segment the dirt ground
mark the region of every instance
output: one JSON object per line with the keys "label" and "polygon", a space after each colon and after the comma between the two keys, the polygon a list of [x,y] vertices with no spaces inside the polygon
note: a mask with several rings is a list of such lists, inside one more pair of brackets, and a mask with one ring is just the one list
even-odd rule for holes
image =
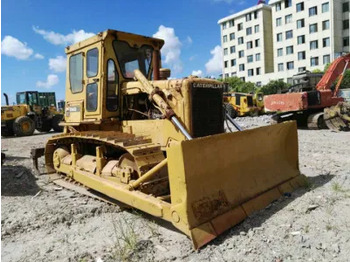
{"label": "dirt ground", "polygon": [[[19,138],[1,138],[1,148],[8,156],[2,168],[1,175],[1,261],[194,261],[349,261],[350,255],[350,132],[337,133],[326,130],[317,131],[299,130],[300,171],[308,177],[308,186],[276,201],[263,210],[257,212],[198,251],[193,251],[190,239],[166,223],[136,211],[128,210],[93,199],[62,188],[50,183],[46,175],[36,177],[32,169],[29,154],[31,148],[43,146],[50,134]],[[243,127],[250,128],[269,124],[269,116],[242,118],[238,120]],[[40,163],[42,169],[43,159]]]}

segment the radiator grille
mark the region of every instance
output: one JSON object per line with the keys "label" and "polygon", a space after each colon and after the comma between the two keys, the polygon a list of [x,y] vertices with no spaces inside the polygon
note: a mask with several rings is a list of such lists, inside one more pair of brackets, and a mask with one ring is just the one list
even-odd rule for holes
{"label": "radiator grille", "polygon": [[224,129],[223,100],[223,88],[212,88],[194,87],[194,84],[191,89],[192,97],[192,137],[201,137],[221,133],[223,133]]}

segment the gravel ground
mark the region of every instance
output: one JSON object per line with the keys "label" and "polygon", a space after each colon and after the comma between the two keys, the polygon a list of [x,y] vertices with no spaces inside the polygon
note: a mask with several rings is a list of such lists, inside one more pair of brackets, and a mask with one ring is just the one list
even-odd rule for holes
{"label": "gravel ground", "polygon": [[[198,251],[192,249],[191,241],[184,235],[162,221],[136,211],[125,209],[83,196],[50,183],[46,175],[36,177],[31,167],[29,152],[32,147],[44,146],[45,140],[53,134],[36,135],[31,137],[1,139],[1,148],[8,155],[1,172],[1,211],[2,261],[164,261],[324,261],[349,261],[350,249],[350,133],[337,133],[326,130],[317,131],[299,130],[300,169],[309,179],[308,188],[296,190],[291,196],[279,199],[263,210],[257,212]],[[269,116],[241,118],[237,120],[245,129],[269,124]]]}

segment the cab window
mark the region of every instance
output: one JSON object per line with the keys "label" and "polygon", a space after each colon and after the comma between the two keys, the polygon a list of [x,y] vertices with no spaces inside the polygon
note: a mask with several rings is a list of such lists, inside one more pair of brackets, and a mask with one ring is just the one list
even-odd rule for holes
{"label": "cab window", "polygon": [[134,69],[138,69],[147,77],[151,68],[153,48],[151,46],[145,45],[139,48],[135,47],[131,47],[127,42],[115,40],[113,43],[113,47],[117,57],[122,73],[125,78],[134,78]]}
{"label": "cab window", "polygon": [[87,77],[93,77],[97,75],[98,69],[98,50],[99,49],[95,48],[88,51],[87,52]]}
{"label": "cab window", "polygon": [[109,59],[107,63],[107,87],[106,104],[107,110],[112,112],[117,110],[118,108],[118,98],[117,94],[118,88],[117,90],[118,85],[118,81],[119,79],[115,64],[113,60]]}
{"label": "cab window", "polygon": [[77,93],[82,92],[83,88],[83,57],[82,53],[80,53],[70,57],[69,64],[69,74],[70,86],[72,93]]}
{"label": "cab window", "polygon": [[31,105],[38,105],[38,97],[37,93],[28,93],[28,104]]}
{"label": "cab window", "polygon": [[97,83],[90,83],[92,84],[88,84],[86,88],[86,99],[87,103],[86,106],[86,110],[89,112],[93,112],[97,110],[98,92]]}
{"label": "cab window", "polygon": [[25,93],[19,93],[21,94],[17,94],[17,104],[26,104],[26,98]]}

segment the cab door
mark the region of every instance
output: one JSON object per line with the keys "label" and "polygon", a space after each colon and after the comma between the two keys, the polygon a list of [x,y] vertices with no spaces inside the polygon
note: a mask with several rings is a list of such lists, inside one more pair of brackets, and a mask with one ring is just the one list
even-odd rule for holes
{"label": "cab door", "polygon": [[86,50],[85,57],[85,64],[84,81],[83,81],[85,92],[84,118],[90,118],[101,119],[101,99],[102,97],[101,92],[101,77],[102,67],[101,69],[102,53],[100,48],[101,44],[96,44],[91,46]]}

